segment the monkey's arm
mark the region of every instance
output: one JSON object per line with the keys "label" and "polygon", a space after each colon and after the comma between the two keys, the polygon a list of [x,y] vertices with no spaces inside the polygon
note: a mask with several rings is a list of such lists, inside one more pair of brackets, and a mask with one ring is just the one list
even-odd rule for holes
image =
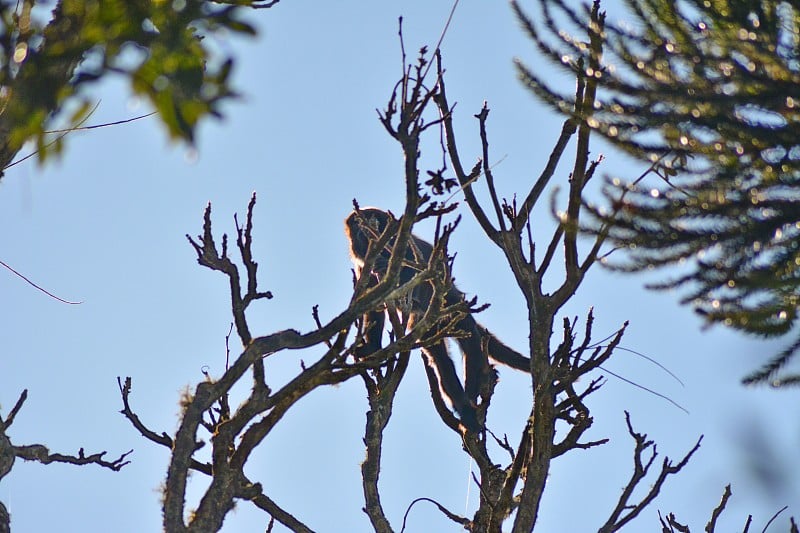
{"label": "monkey's arm", "polygon": [[355,356],[358,358],[364,358],[378,351],[382,348],[382,341],[385,319],[385,312],[382,310],[374,310],[364,314],[362,318],[362,342],[356,347]]}

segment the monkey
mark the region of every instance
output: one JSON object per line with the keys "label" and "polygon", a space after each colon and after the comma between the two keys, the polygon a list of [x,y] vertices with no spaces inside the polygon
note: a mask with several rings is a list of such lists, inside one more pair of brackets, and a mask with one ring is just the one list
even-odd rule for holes
{"label": "monkey", "polygon": [[[462,353],[464,368],[464,385],[460,380],[448,350],[445,340],[422,348],[427,367],[434,369],[440,394],[448,399],[463,425],[474,432],[479,429],[476,414],[477,399],[482,385],[491,379],[496,380],[496,373],[487,358],[530,373],[530,360],[501,342],[488,330],[477,322],[470,313],[454,325],[460,333],[455,339]],[[391,213],[375,208],[357,208],[345,220],[345,232],[350,244],[350,254],[358,276],[363,275],[364,262],[370,242],[377,240],[389,224]],[[409,282],[418,271],[410,265],[428,263],[434,247],[425,240],[412,235],[405,254],[406,263],[400,268],[399,285]],[[359,353],[368,354],[380,349],[385,317],[382,310],[366,314],[364,322],[364,343]],[[430,304],[433,293],[431,283],[423,283],[413,289],[410,298],[410,312],[409,323],[413,323],[414,313],[424,314]],[[372,268],[370,284],[375,285],[386,272],[394,243],[393,237],[378,255]],[[456,304],[466,299],[464,294],[452,283],[445,297],[446,306]]]}

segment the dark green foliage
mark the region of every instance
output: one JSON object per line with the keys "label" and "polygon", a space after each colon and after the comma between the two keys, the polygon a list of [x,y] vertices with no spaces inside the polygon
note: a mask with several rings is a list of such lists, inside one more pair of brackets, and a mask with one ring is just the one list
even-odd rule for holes
{"label": "dark green foliage", "polygon": [[[515,9],[534,42],[553,62],[570,71],[599,79],[599,102],[592,111],[577,117],[571,96],[559,94],[521,63],[517,65],[523,82],[557,110],[589,125],[617,146],[652,165],[648,175],[629,184],[611,180],[605,190],[611,209],[591,209],[597,223],[590,231],[605,232],[614,244],[628,248],[627,261],[613,267],[631,271],[676,265],[680,275],[653,287],[685,289],[684,303],[690,304],[711,323],[721,323],[762,337],[788,333],[796,321],[800,302],[800,69],[800,11],[793,2],[698,0],[673,1],[626,0],[631,16],[630,24],[595,28],[595,35],[604,41],[604,54],[600,70],[584,68],[590,47],[557,30],[555,20],[569,20],[578,27],[588,20],[588,10],[575,10],[568,1],[540,0],[541,14],[536,23],[515,5]],[[745,382],[798,383],[796,377],[775,376],[800,346],[800,338]]]}
{"label": "dark green foliage", "polygon": [[234,95],[227,83],[233,60],[213,54],[209,43],[226,33],[254,35],[255,29],[238,18],[242,6],[265,7],[256,1],[215,2],[200,0],[59,0],[49,13],[45,2],[0,0],[0,156],[0,168],[4,168],[27,140],[35,140],[40,158],[47,156],[46,127],[58,118],[60,127],[73,125],[85,117],[89,108],[81,88],[111,72],[127,77],[134,92],[145,97],[152,103],[172,137],[192,141],[198,120],[207,115],[219,116],[219,102]]}

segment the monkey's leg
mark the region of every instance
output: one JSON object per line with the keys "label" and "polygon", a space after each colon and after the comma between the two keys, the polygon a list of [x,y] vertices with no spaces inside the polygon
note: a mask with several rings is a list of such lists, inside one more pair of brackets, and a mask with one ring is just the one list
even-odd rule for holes
{"label": "monkey's leg", "polygon": [[[422,349],[426,359],[426,364],[434,370],[438,378],[439,393],[452,404],[462,423],[468,428],[474,431],[479,430],[475,408],[475,402],[468,397],[462,386],[454,365],[444,341]],[[432,395],[438,392],[432,389]]]}
{"label": "monkey's leg", "polygon": [[468,315],[456,324],[456,328],[466,336],[457,336],[456,340],[462,352],[464,369],[464,388],[466,397],[475,405],[482,386],[488,379],[496,379],[496,373],[490,365],[482,343],[482,336],[473,317]]}

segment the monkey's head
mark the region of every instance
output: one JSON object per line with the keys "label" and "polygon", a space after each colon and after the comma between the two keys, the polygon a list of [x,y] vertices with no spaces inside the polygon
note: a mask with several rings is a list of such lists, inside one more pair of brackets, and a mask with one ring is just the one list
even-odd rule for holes
{"label": "monkey's head", "polygon": [[351,258],[355,266],[359,269],[363,267],[368,248],[370,242],[376,240],[383,233],[392,217],[388,212],[376,208],[368,207],[355,210],[345,219],[345,232],[350,242],[350,252]]}

